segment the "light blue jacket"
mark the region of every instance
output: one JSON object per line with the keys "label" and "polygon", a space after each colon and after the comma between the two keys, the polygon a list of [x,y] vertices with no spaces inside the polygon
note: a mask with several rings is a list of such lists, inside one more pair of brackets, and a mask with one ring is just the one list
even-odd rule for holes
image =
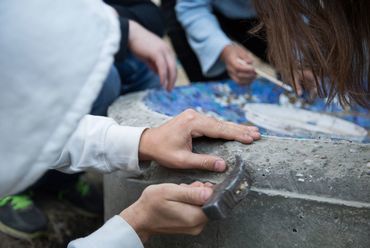
{"label": "light blue jacket", "polygon": [[178,0],[176,7],[177,18],[182,25],[186,32],[189,43],[196,54],[201,65],[202,72],[206,76],[215,76],[220,74],[226,70],[225,65],[219,58],[221,53],[225,46],[232,43],[232,42],[222,30],[216,18],[213,13],[214,8],[223,15],[232,19],[243,19],[252,18],[256,16],[254,9],[250,0]]}

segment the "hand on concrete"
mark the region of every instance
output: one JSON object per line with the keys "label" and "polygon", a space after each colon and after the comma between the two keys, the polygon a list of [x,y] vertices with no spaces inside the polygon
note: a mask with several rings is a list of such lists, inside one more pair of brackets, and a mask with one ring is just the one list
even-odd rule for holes
{"label": "hand on concrete", "polygon": [[189,109],[158,128],[147,129],[142,135],[139,148],[139,158],[142,160],[154,160],[163,166],[179,169],[201,169],[221,172],[226,169],[225,161],[221,158],[216,156],[203,154],[197,154],[192,152],[192,139],[195,138],[205,136],[212,138],[218,138],[238,141],[247,144],[251,143],[255,140],[261,139],[257,127],[240,125],[229,122],[221,121],[214,118],[203,115],[193,110]]}
{"label": "hand on concrete", "polygon": [[212,186],[198,182],[191,185],[162,184],[148,186],[143,192],[140,198],[132,205],[121,212],[120,216],[137,232],[143,243],[147,241],[152,234],[179,234],[198,235],[203,229],[207,221],[207,218],[202,211],[201,207],[213,193]]}
{"label": "hand on concrete", "polygon": [[231,79],[240,84],[248,84],[252,82],[256,77],[256,73],[253,66],[253,61],[247,50],[243,47],[237,44],[231,44],[226,46],[223,50],[221,54],[221,58],[226,65],[227,70],[229,75]]}
{"label": "hand on concrete", "polygon": [[134,54],[145,62],[159,75],[161,84],[168,91],[172,90],[175,84],[177,78],[177,74],[176,61],[174,53],[168,44],[154,34],[144,28],[139,24],[135,22],[130,20],[129,23],[129,39],[128,43],[130,49]]}
{"label": "hand on concrete", "polygon": [[309,94],[311,99],[313,99],[317,97],[317,89],[315,81],[315,78],[311,70],[306,69],[302,71],[298,71],[294,73],[295,81],[294,83],[296,87],[298,96],[302,96],[304,91],[307,91]]}

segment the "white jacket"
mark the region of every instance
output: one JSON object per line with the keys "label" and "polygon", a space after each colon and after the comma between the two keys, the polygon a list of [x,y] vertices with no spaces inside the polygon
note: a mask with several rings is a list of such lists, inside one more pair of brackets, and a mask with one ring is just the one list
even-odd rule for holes
{"label": "white jacket", "polygon": [[[59,169],[66,172],[74,172],[91,169],[107,172],[119,169],[137,173],[138,145],[143,128],[120,127],[110,118],[86,116],[112,66],[114,53],[118,50],[120,37],[118,20],[112,10],[100,0],[0,0],[0,88],[0,197],[20,191],[35,182],[47,169]],[[100,229],[86,238],[71,242],[70,247],[142,247],[139,238],[129,225],[121,218],[116,216]]]}

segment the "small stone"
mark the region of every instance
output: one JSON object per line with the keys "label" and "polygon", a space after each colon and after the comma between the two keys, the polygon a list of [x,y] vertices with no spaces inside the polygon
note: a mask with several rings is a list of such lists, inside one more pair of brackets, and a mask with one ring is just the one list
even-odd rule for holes
{"label": "small stone", "polygon": [[298,173],[297,172],[296,177],[303,177],[303,174],[302,173]]}
{"label": "small stone", "polygon": [[306,166],[310,166],[313,165],[313,161],[309,159],[304,160],[303,162]]}
{"label": "small stone", "polygon": [[301,178],[298,178],[298,181],[301,182],[305,182],[305,179]]}
{"label": "small stone", "polygon": [[350,149],[350,151],[349,149],[350,153],[356,153],[358,151],[355,149]]}
{"label": "small stone", "polygon": [[370,170],[368,170],[367,173],[367,175],[370,175]]}
{"label": "small stone", "polygon": [[370,162],[368,162],[366,166],[367,166],[368,169],[370,169]]}
{"label": "small stone", "polygon": [[327,159],[327,156],[324,155],[324,156],[319,157],[322,159]]}

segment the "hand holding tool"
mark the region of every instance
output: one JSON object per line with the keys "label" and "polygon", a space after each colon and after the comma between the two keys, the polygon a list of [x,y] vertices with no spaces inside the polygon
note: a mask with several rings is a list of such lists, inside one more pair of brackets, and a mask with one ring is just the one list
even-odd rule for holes
{"label": "hand holding tool", "polygon": [[223,182],[215,186],[214,192],[210,199],[203,205],[202,209],[209,219],[214,220],[225,219],[232,211],[236,205],[244,199],[249,192],[251,184],[251,179],[249,174],[246,168],[246,163],[237,154],[236,159],[236,163],[234,168],[230,174],[226,178]]}

